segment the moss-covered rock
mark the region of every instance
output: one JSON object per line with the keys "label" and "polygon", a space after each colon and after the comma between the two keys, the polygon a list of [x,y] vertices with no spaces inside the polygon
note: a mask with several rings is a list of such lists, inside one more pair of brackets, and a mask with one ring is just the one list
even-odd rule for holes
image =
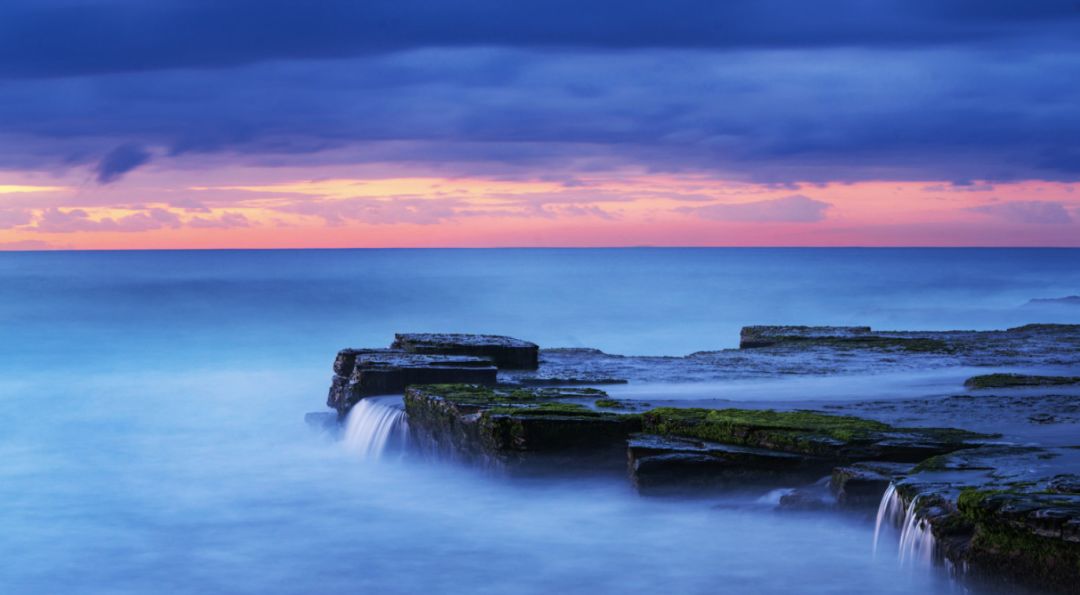
{"label": "moss-covered rock", "polygon": [[971,377],[964,381],[965,387],[972,389],[1031,387],[1059,386],[1080,384],[1080,377],[1068,376],[1052,376],[999,373]]}
{"label": "moss-covered rock", "polygon": [[886,461],[917,462],[934,455],[973,446],[975,442],[989,436],[949,428],[898,428],[879,422],[851,416],[831,415],[807,411],[784,412],[771,410],[657,408],[643,414],[643,430],[648,433],[693,438],[719,443],[760,448],[824,458],[835,462],[873,460]]}
{"label": "moss-covered rock", "polygon": [[623,461],[627,436],[640,430],[641,416],[597,411],[575,401],[602,397],[604,393],[595,389],[504,389],[472,385],[453,384],[410,387],[405,394],[405,405],[411,429],[418,444],[429,452],[501,467],[531,463],[543,465],[560,464],[593,468],[597,466],[620,467]]}
{"label": "moss-covered rock", "polygon": [[[631,473],[637,486],[651,489],[710,486],[729,486],[735,483],[774,484],[788,485],[826,475],[837,466],[862,461],[913,463],[934,455],[970,447],[986,436],[953,429],[921,428],[896,428],[880,422],[849,416],[830,415],[807,411],[782,412],[771,410],[658,408],[642,413],[643,434],[629,443]],[[889,481],[881,476],[872,488],[868,486],[857,497],[870,498],[865,492],[874,491],[879,498]]]}
{"label": "moss-covered rock", "polygon": [[742,329],[740,335],[740,349],[770,347],[780,345],[818,347],[828,347],[842,349],[898,350],[912,352],[947,352],[952,350],[951,344],[939,337],[920,336],[912,333],[886,332],[873,332],[870,327],[861,326],[849,327],[817,326],[749,326]]}

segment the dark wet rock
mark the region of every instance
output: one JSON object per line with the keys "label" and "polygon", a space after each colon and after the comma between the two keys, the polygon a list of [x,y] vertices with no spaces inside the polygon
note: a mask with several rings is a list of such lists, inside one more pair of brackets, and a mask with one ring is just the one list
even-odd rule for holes
{"label": "dark wet rock", "polygon": [[949,428],[902,428],[871,420],[850,416],[831,415],[810,411],[790,411],[730,409],[657,408],[643,414],[643,431],[663,435],[684,437],[742,446],[754,447],[824,458],[838,463],[871,460],[903,462],[916,462],[931,456],[973,446],[991,436]]}
{"label": "dark wet rock", "polygon": [[830,488],[840,506],[857,509],[873,509],[878,506],[883,495],[892,481],[910,470],[913,465],[902,463],[864,462],[834,468],[830,480]]}
{"label": "dark wet rock", "polygon": [[1040,387],[1073,385],[1080,384],[1080,377],[1066,376],[1052,376],[1000,373],[970,377],[964,382],[964,386],[971,389],[1005,388],[1024,387]]}
{"label": "dark wet rock", "polygon": [[449,385],[412,386],[405,392],[405,406],[411,431],[417,444],[430,454],[469,461],[505,469],[534,463],[538,466],[562,466],[566,469],[605,467],[612,469],[621,468],[625,463],[625,444],[629,435],[640,430],[640,416],[596,411],[573,401],[603,397],[604,392],[593,389],[504,389],[461,384]]}
{"label": "dark wet rock", "polygon": [[871,332],[863,337],[856,331],[830,339],[788,341],[763,348],[702,351],[686,356],[632,356],[609,354],[595,349],[575,348],[540,349],[537,370],[500,370],[500,381],[508,384],[566,386],[571,385],[597,385],[615,382],[679,383],[810,375],[861,374],[967,366],[988,367],[1056,366],[1063,367],[1080,367],[1080,325],[1030,325],[1009,330],[987,331]]}
{"label": "dark wet rock", "polygon": [[539,347],[533,343],[505,336],[493,335],[447,333],[400,333],[395,335],[395,339],[391,347],[412,353],[473,356],[491,359],[500,369],[537,369],[539,358]]}
{"label": "dark wet rock", "polygon": [[937,555],[977,577],[988,577],[1055,592],[1072,593],[1080,582],[1080,494],[1074,491],[1080,472],[1080,449],[1006,446],[989,446],[935,457],[917,466],[914,472],[893,483],[904,507],[911,506],[916,516],[930,527],[938,547]]}
{"label": "dark wet rock", "polygon": [[737,482],[761,484],[791,484],[828,474],[837,465],[865,460],[917,462],[934,455],[974,446],[973,441],[987,437],[961,430],[928,428],[897,428],[878,422],[847,416],[835,416],[806,411],[780,412],[770,410],[657,408],[642,414],[643,434],[629,443],[630,470],[635,483],[640,488],[677,490],[683,488],[728,487]]}
{"label": "dark wet rock", "polygon": [[356,358],[361,355],[390,353],[396,350],[381,348],[363,348],[359,349],[353,348],[347,348],[339,351],[334,361],[333,370],[335,374],[346,378],[350,376],[355,367]]}
{"label": "dark wet rock", "polygon": [[1047,491],[1054,493],[1071,494],[1080,495],[1080,474],[1060,474],[1051,478],[1047,483]]}
{"label": "dark wet rock", "polygon": [[627,449],[631,477],[635,486],[643,493],[681,492],[687,490],[745,488],[749,486],[789,485],[794,482],[804,481],[819,477],[830,465],[823,459],[766,449],[732,445],[675,436],[664,436],[653,434],[636,434],[629,440]]}
{"label": "dark wet rock", "polygon": [[815,346],[842,349],[858,349],[897,350],[915,352],[946,352],[952,348],[945,339],[929,336],[931,333],[872,332],[871,327],[758,326],[743,327],[740,336],[740,349],[746,349],[779,346],[783,345],[801,347]]}
{"label": "dark wet rock", "polygon": [[368,396],[403,393],[406,387],[416,384],[451,383],[472,383],[484,385],[494,385],[497,380],[497,369],[489,359],[469,356],[451,355],[435,355],[408,353],[395,350],[350,350],[340,353],[335,361],[335,370],[342,368],[351,360],[353,367],[348,376],[334,374],[326,404],[343,415],[362,398]]}
{"label": "dark wet rock", "polygon": [[592,386],[626,384],[629,382],[624,379],[601,376],[554,377],[534,376],[526,376],[518,379],[514,382],[506,383],[508,385],[541,387],[546,386]]}
{"label": "dark wet rock", "polygon": [[868,336],[871,332],[871,328],[867,326],[748,326],[742,328],[740,334],[740,349],[766,347],[788,342],[811,342],[824,340],[849,339]]}

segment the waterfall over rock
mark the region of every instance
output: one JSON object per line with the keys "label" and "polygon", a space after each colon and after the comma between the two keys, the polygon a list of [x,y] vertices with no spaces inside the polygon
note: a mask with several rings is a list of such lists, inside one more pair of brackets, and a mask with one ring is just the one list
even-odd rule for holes
{"label": "waterfall over rock", "polygon": [[901,564],[908,563],[929,565],[933,564],[934,558],[935,541],[931,528],[926,520],[918,518],[916,512],[918,501],[918,496],[912,500],[905,513],[905,517],[900,539],[899,552],[899,557]]}
{"label": "waterfall over rock", "polygon": [[408,425],[407,418],[399,397],[369,397],[362,400],[353,407],[347,416],[344,443],[347,450],[363,458],[372,459],[381,459],[388,450],[398,452],[403,450],[408,440]]}
{"label": "waterfall over rock", "polygon": [[874,552],[876,552],[883,528],[900,527],[899,548],[899,559],[901,564],[911,563],[933,564],[936,544],[930,525],[926,520],[919,518],[916,512],[919,498],[915,497],[905,509],[901,498],[894,485],[890,484],[883,496],[878,508],[874,534]]}
{"label": "waterfall over rock", "polygon": [[877,511],[874,535],[873,550],[876,554],[883,526],[890,527],[895,527],[900,526],[903,518],[903,505],[893,483],[890,483],[882,498]]}

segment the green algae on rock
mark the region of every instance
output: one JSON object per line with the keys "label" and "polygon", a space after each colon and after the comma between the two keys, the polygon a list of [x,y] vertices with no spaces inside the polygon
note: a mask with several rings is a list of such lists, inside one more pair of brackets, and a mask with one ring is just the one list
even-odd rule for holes
{"label": "green algae on rock", "polygon": [[972,389],[1030,387],[1064,386],[1080,384],[1080,377],[1068,376],[1050,376],[1004,373],[996,373],[994,374],[980,375],[968,378],[964,383],[965,387]]}
{"label": "green algae on rock", "polygon": [[[931,456],[974,446],[988,436],[960,430],[943,428],[898,428],[880,422],[849,416],[830,415],[807,411],[782,412],[771,410],[657,408],[642,414],[643,434],[634,437],[629,444],[630,472],[636,487],[655,491],[707,487],[727,488],[733,485],[784,485],[821,477],[839,465],[863,461],[915,463]],[[881,491],[889,483],[879,482]]]}
{"label": "green algae on rock", "polygon": [[828,347],[843,349],[897,350],[915,352],[948,352],[952,347],[942,338],[915,335],[911,333],[891,332],[873,332],[871,328],[866,326],[846,327],[818,326],[749,326],[742,329],[740,333],[740,349],[770,347],[780,345],[798,345]]}
{"label": "green algae on rock", "polygon": [[644,432],[692,438],[720,443],[762,448],[845,461],[872,460],[917,462],[930,456],[973,446],[973,441],[985,439],[990,436],[946,428],[897,428],[884,423],[851,416],[831,415],[808,411],[783,412],[771,410],[658,408],[642,414]]}

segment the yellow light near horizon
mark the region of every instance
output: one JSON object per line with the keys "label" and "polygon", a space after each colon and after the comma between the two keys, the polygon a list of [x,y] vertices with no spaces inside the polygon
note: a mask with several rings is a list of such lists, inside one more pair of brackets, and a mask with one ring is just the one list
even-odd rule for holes
{"label": "yellow light near horizon", "polygon": [[53,192],[66,190],[69,188],[62,186],[44,186],[22,185],[10,185],[0,184],[0,194],[22,193],[43,192]]}
{"label": "yellow light near horizon", "polygon": [[505,181],[471,178],[450,178],[422,177],[418,178],[353,179],[338,179],[303,181],[257,185],[192,187],[191,190],[235,190],[260,193],[299,194],[336,199],[360,198],[366,197],[415,196],[419,198],[445,198],[451,196],[475,196],[558,190],[560,186],[556,182]]}

